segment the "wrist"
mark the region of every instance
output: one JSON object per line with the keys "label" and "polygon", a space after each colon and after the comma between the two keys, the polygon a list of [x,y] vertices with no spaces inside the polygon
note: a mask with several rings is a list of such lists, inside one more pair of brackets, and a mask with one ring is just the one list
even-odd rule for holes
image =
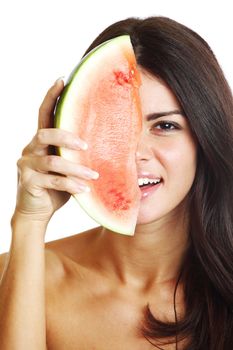
{"label": "wrist", "polygon": [[22,212],[15,211],[11,219],[11,223],[12,235],[17,234],[34,236],[38,236],[38,234],[44,238],[44,237],[47,227],[49,221],[46,221],[35,218],[26,214],[20,213]]}

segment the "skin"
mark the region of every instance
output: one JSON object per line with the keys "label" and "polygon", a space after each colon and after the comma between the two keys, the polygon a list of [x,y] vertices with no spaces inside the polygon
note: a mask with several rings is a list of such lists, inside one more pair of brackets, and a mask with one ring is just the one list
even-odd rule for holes
{"label": "skin", "polygon": [[[168,87],[160,80],[151,76],[141,69],[142,84],[140,90],[143,118],[143,128],[135,157],[138,171],[144,170],[163,178],[162,186],[149,197],[141,201],[135,235],[131,237],[114,233],[102,227],[98,227],[73,236],[46,243],[46,318],[47,348],[51,350],[77,349],[84,350],[154,349],[138,332],[138,328],[143,318],[143,310],[148,302],[155,316],[164,320],[174,321],[173,296],[174,288],[181,264],[188,245],[188,225],[187,196],[195,177],[197,148],[186,118],[178,113],[147,122],[146,118],[150,113],[177,110],[181,110],[178,102]],[[18,162],[19,178],[16,209],[11,222],[36,222],[38,227],[46,227],[54,212],[64,205],[72,193],[82,192],[81,186],[88,185],[89,178],[83,173],[88,169],[55,156],[48,156],[48,145],[64,146],[82,152],[81,148],[82,139],[61,130],[50,129],[51,118],[56,100],[64,87],[61,79],[50,89],[43,102],[40,109],[37,133],[23,151],[22,156]],[[184,313],[183,289],[180,283],[177,292],[176,304],[178,316]],[[179,124],[179,130],[167,125],[169,132],[161,129],[163,121]],[[46,230],[39,230],[35,233],[44,237]],[[163,349],[174,349],[174,345],[162,346]]]}

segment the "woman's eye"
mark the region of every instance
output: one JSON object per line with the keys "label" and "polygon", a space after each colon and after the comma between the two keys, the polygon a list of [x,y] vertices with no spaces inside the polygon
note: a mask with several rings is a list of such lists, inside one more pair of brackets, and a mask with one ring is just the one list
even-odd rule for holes
{"label": "woman's eye", "polygon": [[179,126],[174,123],[169,122],[165,121],[164,122],[160,122],[153,125],[152,124],[152,129],[156,129],[161,130],[166,132],[167,131],[171,131],[176,129],[180,129]]}

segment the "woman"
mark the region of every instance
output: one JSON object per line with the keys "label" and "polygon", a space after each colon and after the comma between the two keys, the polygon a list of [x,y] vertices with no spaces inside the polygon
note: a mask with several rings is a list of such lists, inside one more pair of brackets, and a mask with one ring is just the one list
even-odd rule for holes
{"label": "woman", "polygon": [[86,53],[102,42],[127,32],[131,37],[142,79],[140,90],[143,116],[143,128],[135,157],[139,178],[151,177],[161,179],[160,184],[150,193],[143,193],[135,234],[131,237],[120,235],[100,227],[69,237],[46,243],[44,248],[44,238],[50,218],[69,198],[70,194],[83,192],[89,181],[95,181],[96,176],[81,164],[77,165],[49,153],[50,146],[62,146],[85,153],[82,137],[51,128],[55,103],[63,88],[63,81],[59,79],[47,94],[40,108],[38,130],[18,161],[19,177],[16,208],[12,218],[12,240],[10,252],[1,256],[2,276],[0,291],[0,327],[1,349],[59,350],[68,349],[91,350],[147,349],[228,350],[233,349],[233,153],[233,111],[232,94],[214,55],[206,42],[197,34],[183,25],[164,17],[152,17],[144,19],[131,18],[115,23],[102,32],[88,49]]}

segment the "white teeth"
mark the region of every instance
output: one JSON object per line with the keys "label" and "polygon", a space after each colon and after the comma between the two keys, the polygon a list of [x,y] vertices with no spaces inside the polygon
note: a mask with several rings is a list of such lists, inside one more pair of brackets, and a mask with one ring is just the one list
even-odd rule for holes
{"label": "white teeth", "polygon": [[138,185],[141,186],[144,184],[145,185],[150,183],[151,184],[156,184],[162,181],[160,180],[162,179],[155,179],[143,178],[139,178],[138,181]]}

